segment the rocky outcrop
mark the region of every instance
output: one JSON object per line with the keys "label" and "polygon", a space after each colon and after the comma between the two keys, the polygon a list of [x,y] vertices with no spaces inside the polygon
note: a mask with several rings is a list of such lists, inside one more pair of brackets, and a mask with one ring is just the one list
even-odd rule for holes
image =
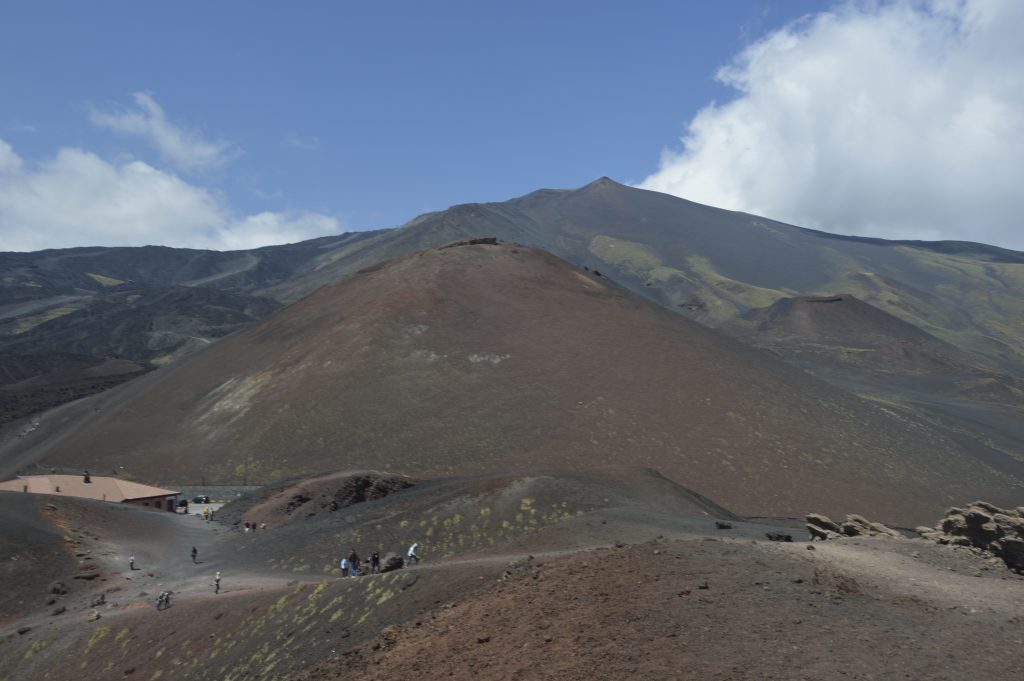
{"label": "rocky outcrop", "polygon": [[916,531],[923,537],[943,544],[968,547],[981,554],[1002,559],[1009,568],[1024,575],[1024,506],[1013,509],[1003,509],[985,502],[977,501],[964,508],[951,508],[935,528],[919,527]]}
{"label": "rocky outcrop", "polygon": [[900,533],[880,523],[871,522],[862,516],[854,514],[847,515],[845,521],[840,524],[833,521],[826,516],[819,514],[808,514],[806,518],[806,526],[812,540],[831,540],[846,537],[880,536],[895,538],[903,538]]}

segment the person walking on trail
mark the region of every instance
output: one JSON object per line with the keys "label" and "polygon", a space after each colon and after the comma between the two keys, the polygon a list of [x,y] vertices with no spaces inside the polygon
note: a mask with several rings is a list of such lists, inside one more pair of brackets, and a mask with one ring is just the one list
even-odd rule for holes
{"label": "person walking on trail", "polygon": [[379,574],[381,570],[380,556],[378,551],[374,551],[371,555],[370,562],[370,570],[372,574]]}
{"label": "person walking on trail", "polygon": [[198,552],[196,547],[194,545],[191,550],[191,554],[192,562],[195,564],[197,561],[197,556]]}
{"label": "person walking on trail", "polygon": [[217,571],[215,575],[214,580],[215,594],[219,594],[220,588],[221,576],[221,572]]}
{"label": "person walking on trail", "polygon": [[360,559],[355,549],[351,549],[348,559],[351,573],[353,577],[359,576],[360,572]]}
{"label": "person walking on trail", "polygon": [[349,562],[347,558],[342,558],[340,562],[340,568],[342,572],[342,576],[346,578],[350,576],[349,572],[350,568]]}
{"label": "person walking on trail", "polygon": [[130,555],[129,560],[129,565],[130,571],[134,571],[136,569],[135,566],[135,557]]}
{"label": "person walking on trail", "polygon": [[411,565],[419,562],[419,558],[417,553],[418,549],[418,543],[413,543],[410,547],[407,553],[407,564]]}

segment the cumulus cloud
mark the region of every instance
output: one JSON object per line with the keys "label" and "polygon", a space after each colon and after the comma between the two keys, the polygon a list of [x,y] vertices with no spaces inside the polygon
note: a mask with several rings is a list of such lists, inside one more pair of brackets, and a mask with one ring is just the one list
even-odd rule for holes
{"label": "cumulus cloud", "polygon": [[19,171],[22,165],[22,160],[13,150],[11,146],[0,138],[0,174],[13,173]]}
{"label": "cumulus cloud", "polygon": [[197,132],[184,129],[169,121],[162,107],[148,93],[138,92],[132,95],[137,108],[120,110],[113,112],[91,111],[90,118],[95,125],[121,133],[145,138],[165,159],[180,170],[191,171],[221,166],[238,152],[230,143],[222,140],[207,140]]}
{"label": "cumulus cloud", "polygon": [[236,216],[219,195],[140,161],[111,163],[88,151],[72,148],[61,149],[54,158],[29,169],[6,141],[0,139],[0,251],[25,251],[74,246],[134,246],[151,244],[224,250],[246,248],[296,241],[339,232],[338,219],[312,212],[292,215],[266,212],[248,216]]}
{"label": "cumulus cloud", "polygon": [[974,240],[1024,249],[1024,232],[1018,224],[1024,212],[1024,194],[1018,186],[1024,170],[1024,46],[1018,31],[1024,24],[1024,3],[1014,0],[901,1],[845,4],[830,12],[808,16],[751,44],[716,76],[738,93],[731,102],[706,106],[688,123],[680,149],[664,151],[658,170],[639,185],[709,204],[841,233],[903,238]]}

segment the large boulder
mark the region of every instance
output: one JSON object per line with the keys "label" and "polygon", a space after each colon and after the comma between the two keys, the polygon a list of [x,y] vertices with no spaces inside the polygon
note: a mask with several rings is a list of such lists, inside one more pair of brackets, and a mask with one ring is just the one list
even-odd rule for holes
{"label": "large boulder", "polygon": [[939,543],[969,547],[980,554],[1001,558],[1009,568],[1019,573],[1024,573],[1024,508],[1003,509],[981,501],[970,504],[965,508],[951,508],[935,528],[918,527],[917,531],[922,537]]}
{"label": "large boulder", "polygon": [[840,537],[840,526],[824,515],[811,513],[806,516],[806,526],[812,541],[818,539],[823,540],[836,539]]}
{"label": "large boulder", "polygon": [[846,516],[846,520],[841,524],[836,523],[826,516],[819,514],[808,514],[806,518],[806,525],[812,540],[832,540],[847,537],[870,537],[881,536],[895,538],[902,538],[901,534],[880,523],[871,522],[862,516],[853,514]]}
{"label": "large boulder", "polygon": [[846,521],[840,526],[840,530],[844,535],[852,537],[857,536],[885,536],[895,538],[902,538],[902,535],[881,523],[870,522],[865,517],[858,515],[852,514],[847,516]]}
{"label": "large boulder", "polygon": [[388,553],[382,561],[381,572],[384,573],[400,569],[404,567],[404,561],[402,557],[392,553]]}

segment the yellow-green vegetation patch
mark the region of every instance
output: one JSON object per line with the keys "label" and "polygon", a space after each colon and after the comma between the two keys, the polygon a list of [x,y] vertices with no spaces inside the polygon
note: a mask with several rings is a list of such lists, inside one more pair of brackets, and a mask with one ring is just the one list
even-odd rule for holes
{"label": "yellow-green vegetation patch", "polygon": [[[722,320],[733,316],[744,309],[766,307],[783,298],[789,297],[789,293],[783,291],[755,286],[729,278],[719,273],[710,260],[706,257],[693,255],[685,259],[691,278],[699,281],[705,286],[705,293],[719,302],[717,317]],[[734,310],[730,314],[725,307],[730,307]],[[712,308],[711,301],[707,301]]]}
{"label": "yellow-green vegetation patch", "polygon": [[88,654],[95,645],[110,634],[110,627],[106,626],[101,626],[95,630],[85,648],[85,654]]}
{"label": "yellow-green vegetation patch", "polygon": [[599,235],[593,238],[589,246],[590,252],[606,262],[638,278],[644,279],[650,271],[663,265],[660,257],[649,247],[644,244],[615,238],[603,235]]}
{"label": "yellow-green vegetation patch", "polygon": [[86,272],[86,275],[102,285],[109,287],[117,286],[126,283],[122,280],[95,273]]}
{"label": "yellow-green vegetation patch", "polygon": [[48,642],[39,640],[33,643],[26,652],[23,659],[30,660],[36,654],[45,648]]}
{"label": "yellow-green vegetation patch", "polygon": [[28,316],[18,319],[13,332],[15,334],[21,334],[27,332],[44,323],[75,312],[77,308],[69,307],[55,307],[36,315]]}

